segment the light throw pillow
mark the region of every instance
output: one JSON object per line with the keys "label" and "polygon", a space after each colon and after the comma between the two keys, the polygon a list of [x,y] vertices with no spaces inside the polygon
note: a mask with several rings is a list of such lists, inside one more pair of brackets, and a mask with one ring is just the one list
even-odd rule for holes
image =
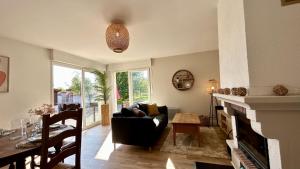
{"label": "light throw pillow", "polygon": [[149,104],[148,107],[148,115],[151,116],[156,116],[160,114],[158,110],[157,104]]}

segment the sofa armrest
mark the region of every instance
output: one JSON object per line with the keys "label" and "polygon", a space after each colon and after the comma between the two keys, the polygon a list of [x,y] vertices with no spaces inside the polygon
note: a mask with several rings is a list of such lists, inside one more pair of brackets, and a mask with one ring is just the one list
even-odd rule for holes
{"label": "sofa armrest", "polygon": [[113,117],[123,117],[124,115],[120,112],[116,112],[118,113],[113,113]]}
{"label": "sofa armrest", "polygon": [[168,107],[166,106],[160,106],[159,105],[158,110],[161,114],[165,114],[168,118]]}

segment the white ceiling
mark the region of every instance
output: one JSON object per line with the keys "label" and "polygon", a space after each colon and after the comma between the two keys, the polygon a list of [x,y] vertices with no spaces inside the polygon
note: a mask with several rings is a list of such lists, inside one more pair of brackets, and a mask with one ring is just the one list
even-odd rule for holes
{"label": "white ceiling", "polygon": [[[134,60],[140,60],[148,58],[162,57],[217,49],[217,4],[218,0],[37,0],[0,0],[0,36],[18,40],[44,47],[57,49],[104,63],[109,63],[122,62]],[[113,53],[106,45],[105,36],[105,31],[111,20],[116,18],[120,18],[125,21],[130,34],[130,41],[129,48],[124,52],[120,54]]]}

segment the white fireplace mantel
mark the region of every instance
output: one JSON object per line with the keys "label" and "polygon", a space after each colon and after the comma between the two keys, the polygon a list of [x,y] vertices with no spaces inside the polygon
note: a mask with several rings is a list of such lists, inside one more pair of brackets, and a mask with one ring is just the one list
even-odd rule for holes
{"label": "white fireplace mantel", "polygon": [[[298,131],[300,128],[300,96],[248,96],[242,97],[238,96],[218,94],[216,92],[214,95],[217,99],[221,101],[223,106],[225,107],[225,112],[230,113],[230,108],[228,107],[228,103],[236,105],[245,108],[247,117],[250,121],[253,130],[265,137],[268,138],[270,169],[294,169],[299,167],[300,155],[299,157],[300,149],[300,144],[298,143],[300,140],[300,132]],[[237,148],[237,140],[235,137],[236,135],[235,120],[233,117],[232,121],[233,133],[234,138],[233,141],[234,148]]]}

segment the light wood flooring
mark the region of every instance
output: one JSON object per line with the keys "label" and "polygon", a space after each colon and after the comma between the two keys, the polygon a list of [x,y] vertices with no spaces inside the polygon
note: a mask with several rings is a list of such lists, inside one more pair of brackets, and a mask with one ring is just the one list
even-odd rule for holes
{"label": "light wood flooring", "polygon": [[[102,127],[104,126],[98,126],[84,131],[82,135],[81,169],[86,169],[195,169],[195,161],[199,161],[211,163],[220,164],[230,165],[229,160],[195,156],[181,155],[169,153],[161,152],[159,151],[170,129],[169,127],[165,129],[165,131],[160,139],[151,152],[149,152],[147,148],[125,145],[118,145],[116,150],[114,150],[110,135],[111,133],[110,126]],[[74,157],[71,157],[67,159],[66,158],[65,162],[70,164],[74,164]],[[8,168],[7,166],[2,169]],[[29,168],[29,165],[26,167]]]}
{"label": "light wood flooring", "polygon": [[[195,169],[195,161],[199,161],[220,164],[230,164],[229,160],[212,158],[192,156],[173,154],[169,153],[161,152],[159,150],[170,129],[171,128],[166,129],[161,138],[150,153],[147,148],[125,145],[118,145],[116,150],[113,150],[113,145],[109,136],[111,130],[109,126],[107,127],[98,126],[87,130],[83,133],[82,156],[82,168],[85,169]],[[72,161],[70,158],[67,162]]]}

